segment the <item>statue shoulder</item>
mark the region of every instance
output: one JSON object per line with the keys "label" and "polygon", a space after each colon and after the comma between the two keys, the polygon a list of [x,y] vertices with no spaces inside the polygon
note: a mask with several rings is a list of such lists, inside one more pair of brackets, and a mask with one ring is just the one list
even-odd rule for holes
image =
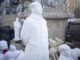
{"label": "statue shoulder", "polygon": [[30,16],[28,17],[24,20],[24,22],[28,22],[32,19]]}
{"label": "statue shoulder", "polygon": [[46,25],[47,23],[47,21],[44,17],[43,20],[45,23]]}

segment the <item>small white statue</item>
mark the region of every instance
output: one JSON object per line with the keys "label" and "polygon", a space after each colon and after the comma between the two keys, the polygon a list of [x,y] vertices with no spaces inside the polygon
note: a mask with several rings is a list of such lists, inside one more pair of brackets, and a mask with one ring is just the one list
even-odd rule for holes
{"label": "small white statue", "polygon": [[3,40],[2,39],[0,46],[2,50],[7,49],[8,49],[7,41]]}
{"label": "small white statue", "polygon": [[68,45],[64,44],[63,44],[59,46],[59,49],[60,55],[58,60],[74,60],[71,55],[71,49]]}
{"label": "small white statue", "polygon": [[78,57],[80,57],[80,49],[78,48],[71,49],[68,45],[64,44],[63,44],[59,46],[59,49],[60,55],[58,60],[78,60]]}
{"label": "small white statue", "polygon": [[5,57],[5,55],[8,51],[8,46],[6,41],[2,40],[1,42],[0,40],[0,60],[7,60]]}
{"label": "small white statue", "polygon": [[21,50],[17,50],[15,45],[10,45],[10,49],[9,50],[5,55],[6,59],[9,60],[16,60],[16,58],[23,52]]}
{"label": "small white statue", "polygon": [[15,33],[14,40],[16,41],[20,40],[20,36],[21,24],[19,21],[19,18],[15,18],[17,19],[14,21],[14,35]]}

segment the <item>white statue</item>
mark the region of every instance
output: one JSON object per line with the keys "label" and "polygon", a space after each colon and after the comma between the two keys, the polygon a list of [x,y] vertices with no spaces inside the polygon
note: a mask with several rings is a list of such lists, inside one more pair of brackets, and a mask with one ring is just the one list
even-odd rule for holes
{"label": "white statue", "polygon": [[16,60],[17,56],[18,56],[23,52],[21,50],[17,50],[16,47],[17,46],[11,45],[10,46],[10,47],[9,51],[5,54],[6,60]]}
{"label": "white statue", "polygon": [[21,24],[19,21],[19,18],[16,18],[15,22],[14,20],[14,33],[15,35],[14,40],[18,41],[19,39],[20,41],[20,36]]}
{"label": "white statue", "polygon": [[8,50],[8,46],[6,41],[2,40],[1,42],[0,40],[0,60],[7,60],[5,58],[5,54],[6,54]]}
{"label": "white statue", "polygon": [[4,60],[5,57],[4,54],[0,54],[0,60]]}
{"label": "white statue", "polygon": [[71,53],[74,60],[78,60],[78,57],[80,57],[80,48],[75,48],[71,50]]}
{"label": "white statue", "polygon": [[0,44],[0,48],[2,51],[6,49],[7,51],[8,49],[7,41],[3,40],[2,40]]}
{"label": "white statue", "polygon": [[78,48],[71,49],[68,45],[64,44],[63,44],[59,46],[59,49],[60,55],[58,60],[78,60],[78,57],[80,57],[80,49]]}
{"label": "white statue", "polygon": [[32,2],[30,6],[31,10],[31,15],[24,21],[21,32],[21,38],[23,42],[26,47],[24,52],[20,55],[19,56],[17,59],[18,60],[49,60],[48,45],[48,35],[47,24],[46,20],[42,17],[42,10],[43,12],[41,4],[38,2],[33,2],[33,4]]}
{"label": "white statue", "polygon": [[59,46],[59,49],[60,55],[58,60],[74,60],[72,57],[71,53],[71,49],[68,45],[64,44],[63,44]]}

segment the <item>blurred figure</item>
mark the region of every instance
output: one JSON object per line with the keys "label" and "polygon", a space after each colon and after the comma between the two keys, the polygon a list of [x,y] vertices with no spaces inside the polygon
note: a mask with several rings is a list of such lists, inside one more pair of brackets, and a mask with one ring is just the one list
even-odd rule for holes
{"label": "blurred figure", "polygon": [[17,50],[15,45],[10,45],[10,49],[9,50],[5,55],[6,59],[9,60],[16,60],[16,58],[23,52],[21,50]]}
{"label": "blurred figure", "polygon": [[20,40],[20,36],[21,24],[19,21],[19,18],[16,18],[15,22],[14,20],[14,39],[15,41],[19,41]]}
{"label": "blurred figure", "polygon": [[21,38],[23,42],[26,47],[24,52],[20,55],[19,56],[17,59],[18,60],[49,60],[49,55],[48,51],[49,53],[48,48],[48,34],[47,23],[45,19],[43,18],[42,13],[43,10],[41,4],[38,2],[33,2],[33,4],[32,2],[30,6],[31,10],[31,14],[23,23],[22,29],[21,32]]}
{"label": "blurred figure", "polygon": [[63,44],[59,46],[59,49],[60,55],[58,60],[73,60],[72,56],[71,55],[71,49],[67,44]]}
{"label": "blurred figure", "polygon": [[0,43],[0,48],[3,54],[5,54],[8,50],[8,48],[7,41],[2,40]]}

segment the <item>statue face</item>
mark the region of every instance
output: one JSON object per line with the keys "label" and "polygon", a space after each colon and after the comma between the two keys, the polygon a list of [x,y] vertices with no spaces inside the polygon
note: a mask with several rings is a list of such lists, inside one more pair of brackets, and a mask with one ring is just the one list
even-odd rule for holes
{"label": "statue face", "polygon": [[32,14],[33,13],[37,13],[42,14],[42,10],[43,12],[41,4],[38,2],[33,2],[30,6]]}
{"label": "statue face", "polygon": [[35,6],[35,8],[33,10],[36,12],[41,14],[42,12],[42,8],[39,6]]}
{"label": "statue face", "polygon": [[19,21],[19,18],[16,18],[16,21]]}

